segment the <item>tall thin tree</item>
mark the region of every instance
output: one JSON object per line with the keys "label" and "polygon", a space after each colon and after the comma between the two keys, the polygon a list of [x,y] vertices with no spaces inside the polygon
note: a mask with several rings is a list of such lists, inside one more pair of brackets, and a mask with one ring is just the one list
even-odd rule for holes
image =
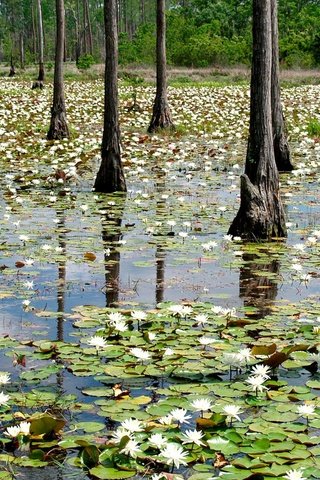
{"label": "tall thin tree", "polygon": [[250,124],[247,154],[245,168],[245,172],[241,177],[241,201],[239,210],[229,230],[229,234],[253,240],[264,239],[286,236],[285,218],[279,190],[279,178],[274,155],[272,124],[271,93],[272,49],[271,0],[253,0],[253,52],[251,82]]}
{"label": "tall thin tree", "polygon": [[117,4],[116,0],[104,0],[105,41],[106,52],[105,69],[105,86],[104,109],[104,125],[101,152],[101,164],[95,180],[94,187],[95,191],[100,192],[109,193],[117,191],[126,191],[126,184],[121,160],[120,147],[120,135],[118,105],[118,82],[117,78],[118,70],[118,42],[117,19]]}
{"label": "tall thin tree", "polygon": [[272,37],[272,69],[271,92],[272,116],[274,151],[276,164],[279,171],[293,171],[293,166],[291,160],[290,150],[287,138],[284,116],[281,102],[279,62],[279,44],[278,21],[278,0],[271,0]]}
{"label": "tall thin tree", "polygon": [[157,29],[156,52],[157,61],[156,64],[157,73],[156,75],[157,79],[156,90],[156,94],[154,102],[152,118],[147,132],[151,133],[159,129],[174,128],[167,96],[167,79],[166,56],[166,29],[165,6],[165,0],[157,0]]}
{"label": "tall thin tree", "polygon": [[42,7],[41,0],[37,0],[38,22],[38,40],[39,46],[38,44],[39,60],[39,69],[38,76],[37,80],[33,83],[32,87],[33,89],[38,88],[42,89],[43,87],[44,79],[45,75],[44,66],[44,45],[43,24]]}
{"label": "tall thin tree", "polygon": [[63,67],[65,28],[65,19],[64,0],[56,0],[56,39],[55,62],[54,76],[53,97],[53,104],[51,110],[51,121],[49,130],[47,136],[48,140],[62,139],[63,138],[69,137],[69,131],[66,118],[66,113],[64,89]]}

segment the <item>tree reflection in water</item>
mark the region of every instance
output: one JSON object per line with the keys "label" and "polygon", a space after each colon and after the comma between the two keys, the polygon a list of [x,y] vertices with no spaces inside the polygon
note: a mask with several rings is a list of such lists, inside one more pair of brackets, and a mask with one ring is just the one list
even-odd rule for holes
{"label": "tree reflection in water", "polygon": [[260,260],[256,254],[243,254],[243,259],[246,263],[246,265],[240,269],[239,285],[239,297],[243,299],[245,306],[255,307],[258,310],[249,318],[263,318],[269,314],[270,314],[272,306],[278,292],[277,278],[279,277],[280,263],[278,259],[266,259],[265,264]]}

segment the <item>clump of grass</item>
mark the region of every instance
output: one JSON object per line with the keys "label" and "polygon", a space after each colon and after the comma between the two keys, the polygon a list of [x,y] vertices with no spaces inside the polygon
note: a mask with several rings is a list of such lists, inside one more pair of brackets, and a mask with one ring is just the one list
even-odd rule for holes
{"label": "clump of grass", "polygon": [[316,118],[311,118],[313,119],[310,119],[307,125],[307,131],[310,137],[319,137],[320,135],[320,120]]}

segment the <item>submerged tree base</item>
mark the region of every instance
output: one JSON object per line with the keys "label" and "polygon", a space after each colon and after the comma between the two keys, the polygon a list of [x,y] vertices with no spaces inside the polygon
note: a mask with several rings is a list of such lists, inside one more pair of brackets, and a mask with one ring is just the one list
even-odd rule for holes
{"label": "submerged tree base", "polygon": [[247,175],[243,174],[241,177],[241,204],[238,212],[229,229],[228,234],[240,237],[250,241],[267,240],[274,238],[283,238],[287,236],[284,212],[281,202],[277,195],[269,191],[262,192],[257,186],[253,185]]}
{"label": "submerged tree base", "polygon": [[152,133],[156,131],[164,129],[171,130],[175,129],[172,119],[170,109],[166,101],[160,100],[161,101],[156,101],[154,107],[153,111],[153,115],[148,129],[148,133]]}
{"label": "submerged tree base", "polygon": [[56,109],[56,110],[52,112],[50,127],[47,135],[47,139],[50,140],[60,140],[64,138],[69,138],[69,131],[67,123],[66,118],[65,112],[60,109]]}
{"label": "submerged tree base", "polygon": [[120,154],[113,149],[102,153],[102,159],[100,167],[95,180],[94,187],[93,187],[96,192],[104,193],[123,192],[127,191],[125,179],[122,168]]}

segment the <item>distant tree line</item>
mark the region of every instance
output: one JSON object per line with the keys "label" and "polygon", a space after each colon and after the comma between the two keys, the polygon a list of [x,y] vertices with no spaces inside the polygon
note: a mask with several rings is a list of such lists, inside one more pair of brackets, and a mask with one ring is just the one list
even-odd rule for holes
{"label": "distant tree line", "polygon": [[[214,65],[221,65],[249,64],[251,59],[252,30],[251,26],[252,14],[252,0],[168,0],[166,5],[167,29],[167,60],[169,64],[185,66],[204,67]],[[288,67],[310,67],[320,65],[320,0],[279,0],[280,63]],[[22,65],[39,62],[39,0],[0,0],[0,61],[12,62]],[[65,60],[75,61],[84,69],[93,62],[102,62],[104,58],[104,47],[103,0],[65,0],[66,24],[66,38],[64,50]],[[151,64],[155,62],[156,28],[156,2],[152,0],[116,0],[119,40],[119,64]],[[41,0],[43,27],[44,60],[47,65],[53,63],[55,47],[55,18],[53,0]]]}

